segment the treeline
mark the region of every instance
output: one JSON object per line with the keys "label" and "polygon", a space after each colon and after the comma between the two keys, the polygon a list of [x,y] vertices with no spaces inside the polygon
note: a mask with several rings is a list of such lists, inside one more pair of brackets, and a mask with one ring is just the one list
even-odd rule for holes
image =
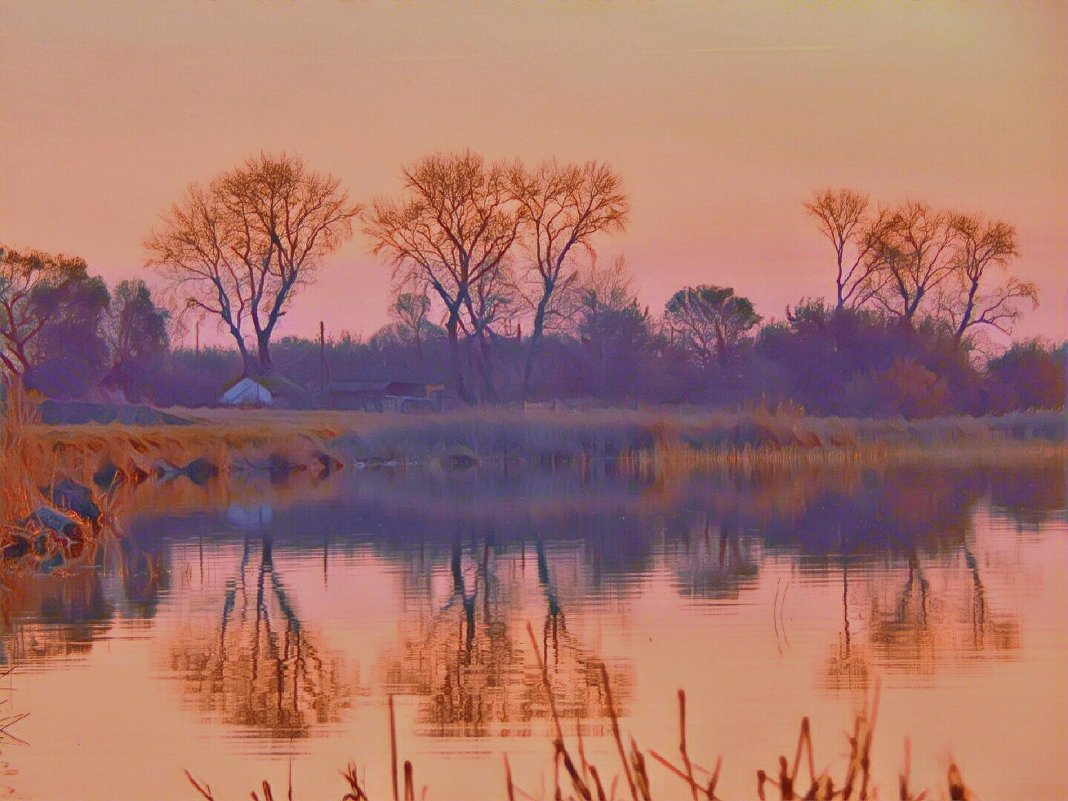
{"label": "treeline", "polygon": [[[596,260],[598,241],[629,224],[629,199],[621,178],[606,164],[491,162],[467,151],[429,156],[403,168],[399,194],[362,204],[352,201],[338,178],[312,170],[297,156],[260,154],[203,186],[193,185],[145,239],[149,267],[163,278],[167,310],[160,309],[143,282],[125,282],[110,290],[77,258],[5,249],[0,262],[0,355],[6,376],[53,395],[80,397],[107,392],[162,405],[210,404],[236,375],[289,379],[311,390],[299,403],[319,403],[314,391],[329,378],[356,378],[373,369],[398,368],[449,387],[460,403],[502,403],[574,399],[610,404],[793,404],[814,413],[919,416],[1064,406],[1064,347],[1020,342],[994,359],[989,332],[1010,335],[1023,310],[1038,303],[1036,287],[1012,273],[1018,254],[1017,230],[1005,221],[932,207],[920,201],[874,205],[865,194],[847,189],[818,191],[804,206],[832,248],[828,262],[833,301],[804,299],[778,319],[762,317],[749,299],[712,274],[708,283],[680,288],[660,311],[641,306],[623,259],[607,267]],[[391,323],[365,341],[348,336],[328,342],[323,360],[317,342],[275,338],[278,323],[330,254],[358,230],[394,276]],[[234,350],[170,351],[167,333],[196,319],[215,323],[234,340]]]}
{"label": "treeline", "polygon": [[[532,401],[588,405],[704,404],[730,408],[753,405],[788,406],[820,415],[925,417],[951,413],[1000,414],[1019,409],[1058,409],[1064,405],[1066,348],[1035,341],[1020,342],[994,358],[977,362],[946,330],[927,322],[908,332],[899,323],[873,311],[847,310],[838,313],[819,301],[802,303],[784,321],[770,323],[730,345],[723,360],[697,361],[687,341],[664,322],[668,315],[654,316],[631,297],[618,304],[590,304],[579,310],[568,329],[549,333],[533,382]],[[450,383],[449,343],[441,327],[423,323],[417,343],[415,329],[395,321],[365,340],[347,336],[325,342],[327,373],[334,378],[381,373],[381,368],[403,368],[432,383]],[[240,358],[233,350],[179,351],[169,355],[166,368],[156,380],[154,403],[195,405],[213,402],[221,385],[240,371]],[[496,338],[488,351],[497,398],[513,402],[520,397],[529,342],[515,335]],[[278,372],[315,392],[323,376],[318,341],[285,337],[274,348]],[[461,350],[465,364],[476,343],[464,339]]]}
{"label": "treeline", "polygon": [[101,277],[90,275],[86,262],[82,258],[0,247],[0,359],[5,381],[17,380],[52,397],[77,398],[102,395],[118,399],[126,396],[147,397],[153,378],[162,368],[169,349],[169,313],[156,304],[148,287],[140,280],[124,281],[109,289]]}

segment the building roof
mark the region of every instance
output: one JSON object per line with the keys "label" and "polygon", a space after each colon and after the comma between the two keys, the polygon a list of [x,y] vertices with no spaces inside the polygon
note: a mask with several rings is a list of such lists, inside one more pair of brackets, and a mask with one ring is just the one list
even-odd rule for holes
{"label": "building roof", "polygon": [[329,385],[329,390],[333,392],[353,393],[362,392],[381,392],[386,390],[391,384],[397,382],[387,381],[357,380],[332,380]]}
{"label": "building roof", "polygon": [[330,391],[345,393],[372,392],[384,392],[393,384],[428,386],[427,382],[413,370],[407,367],[382,365],[365,368],[351,377],[332,379],[329,384]]}
{"label": "building roof", "polygon": [[273,401],[273,396],[270,390],[258,381],[249,377],[244,377],[226,390],[219,399],[219,404],[236,406],[249,405],[270,405]]}

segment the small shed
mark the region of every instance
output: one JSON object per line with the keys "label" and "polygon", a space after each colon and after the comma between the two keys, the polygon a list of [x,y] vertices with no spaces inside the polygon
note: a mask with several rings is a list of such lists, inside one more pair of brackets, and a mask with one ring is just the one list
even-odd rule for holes
{"label": "small shed", "polygon": [[353,378],[332,380],[327,388],[329,405],[335,408],[362,409],[370,411],[427,411],[439,408],[439,397],[444,385],[430,384],[412,371],[405,368],[380,368],[367,370]]}
{"label": "small shed", "polygon": [[249,408],[260,408],[273,406],[274,400],[271,391],[261,383],[251,377],[244,377],[227,389],[219,399],[218,404],[222,406]]}

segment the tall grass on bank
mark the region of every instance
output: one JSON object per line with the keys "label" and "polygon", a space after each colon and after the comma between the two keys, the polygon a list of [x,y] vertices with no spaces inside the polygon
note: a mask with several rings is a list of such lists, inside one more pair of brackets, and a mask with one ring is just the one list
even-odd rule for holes
{"label": "tall grass on bank", "polygon": [[102,530],[101,505],[108,506],[101,495],[90,490],[91,483],[79,486],[63,480],[71,477],[62,464],[57,450],[44,441],[36,402],[17,381],[5,386],[3,411],[0,415],[0,566],[15,563],[37,565],[42,560],[54,564],[93,555]]}
{"label": "tall grass on bank", "polygon": [[313,432],[355,460],[413,462],[460,457],[482,460],[526,460],[549,465],[584,459],[604,459],[716,465],[735,461],[816,462],[922,456],[926,458],[1019,453],[1065,453],[1065,418],[1055,413],[1020,413],[999,418],[945,418],[917,421],[807,417],[787,409],[756,409],[739,412],[712,410],[591,410],[579,412],[493,408],[421,416],[354,412],[240,412],[212,409],[203,419],[227,431],[231,426],[257,424],[264,430]]}
{"label": "tall grass on bank", "polygon": [[[635,801],[652,801],[688,797],[694,801],[725,801],[717,792],[725,761],[718,755],[711,770],[697,762],[687,748],[686,693],[679,689],[679,754],[673,757],[640,747],[635,737],[621,732],[607,670],[601,665],[601,680],[610,719],[610,729],[620,765],[614,772],[587,759],[580,726],[576,727],[574,744],[568,742],[556,707],[551,681],[531,624],[526,627],[548,697],[552,728],[553,772],[550,797],[555,801],[607,801],[619,798]],[[792,759],[781,753],[775,771],[755,770],[752,796],[761,801],[833,801],[864,801],[880,797],[872,779],[872,748],[878,716],[879,688],[877,683],[872,697],[855,716],[851,731],[845,735],[849,747],[846,765],[837,777],[828,770],[817,772],[809,718],[803,717]],[[389,705],[392,801],[415,801],[417,795],[412,762],[403,762],[403,786],[398,781],[398,759],[392,698]],[[925,801],[929,791],[915,792],[912,787],[910,744],[906,739],[903,769],[898,774],[898,798],[902,801]],[[972,801],[973,795],[956,764],[950,764],[945,780],[950,800]],[[341,801],[371,801],[353,762],[341,774],[348,788]],[[535,801],[537,797],[517,785],[505,754],[503,799]],[[196,779],[186,770],[188,780],[205,801],[217,801],[209,785]],[[262,796],[253,790],[252,801],[275,801],[271,784],[262,781]],[[655,761],[668,775],[654,777],[649,768]],[[291,776],[286,795],[291,800],[294,796]],[[426,799],[429,789],[424,785],[417,797]]]}
{"label": "tall grass on bank", "polygon": [[[192,424],[140,426],[115,424],[43,425],[25,416],[26,401],[15,395],[7,416],[13,423],[11,439],[24,464],[41,469],[49,466],[85,483],[105,462],[132,476],[150,475],[158,466],[184,465],[195,459],[207,459],[222,472],[278,453],[295,462],[312,463],[315,452],[324,451],[348,464],[376,463],[469,465],[518,462],[548,466],[605,459],[645,470],[699,469],[709,467],[788,467],[827,464],[875,464],[893,460],[986,463],[1066,455],[1065,417],[1056,413],[1019,413],[998,418],[945,418],[917,421],[806,417],[788,409],[755,409],[739,412],[708,410],[591,410],[579,412],[504,408],[469,410],[421,416],[356,412],[259,410],[195,410],[186,415]],[[35,481],[46,482],[48,476],[34,475]]]}
{"label": "tall grass on bank", "polygon": [[3,413],[0,417],[0,529],[25,518],[32,510],[39,495],[34,478],[43,479],[44,468],[40,444],[35,438],[36,426],[39,420],[35,404],[17,381],[6,388]]}

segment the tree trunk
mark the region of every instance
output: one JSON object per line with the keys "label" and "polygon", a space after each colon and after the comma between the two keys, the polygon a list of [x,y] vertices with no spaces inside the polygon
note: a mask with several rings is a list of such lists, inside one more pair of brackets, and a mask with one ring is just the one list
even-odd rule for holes
{"label": "tree trunk", "polygon": [[546,289],[537,307],[530,339],[530,344],[524,369],[522,389],[522,400],[526,400],[530,397],[531,381],[538,349],[542,338],[548,303],[552,292],[551,287]]}
{"label": "tree trunk", "polygon": [[489,403],[496,404],[498,399],[494,384],[492,358],[492,354],[485,331],[480,331],[478,336],[479,346],[479,367],[485,392],[485,398]]}
{"label": "tree trunk", "polygon": [[971,321],[971,317],[974,312],[975,304],[975,298],[978,288],[978,281],[973,280],[969,289],[967,302],[959,324],[955,333],[955,337],[958,342],[962,340],[963,336]]}
{"label": "tree trunk", "polygon": [[470,404],[472,401],[465,385],[458,333],[459,321],[457,312],[451,310],[446,324],[447,336],[449,345],[451,366],[454,380],[456,384],[458,394],[463,402]]}
{"label": "tree trunk", "polygon": [[725,337],[722,331],[717,327],[715,334],[716,336],[716,350],[719,362],[722,366],[726,363],[727,349]]}
{"label": "tree trunk", "polygon": [[270,354],[270,341],[268,335],[262,334],[258,338],[257,347],[258,345],[258,366],[260,375],[269,375],[272,371],[273,367]]}
{"label": "tree trunk", "polygon": [[232,325],[230,325],[230,331],[237,345],[242,361],[242,365],[243,377],[252,377],[255,373],[255,362],[246,345],[243,338],[238,330]]}

